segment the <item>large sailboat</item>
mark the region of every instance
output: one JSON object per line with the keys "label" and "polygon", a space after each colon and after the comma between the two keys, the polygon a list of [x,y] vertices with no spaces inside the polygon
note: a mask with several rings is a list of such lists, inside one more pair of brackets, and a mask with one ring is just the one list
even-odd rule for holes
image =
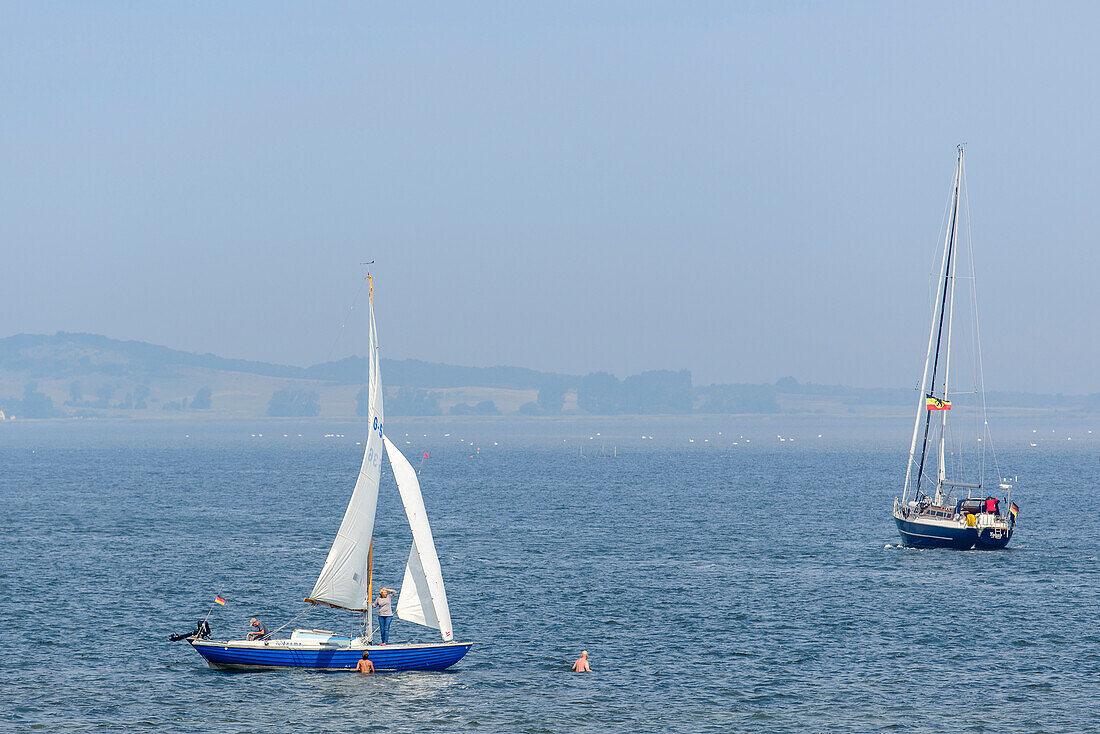
{"label": "large sailboat", "polygon": [[[987,486],[986,472],[991,459],[995,473],[999,477],[987,419],[977,322],[977,303],[973,285],[973,261],[967,220],[965,249],[967,272],[959,274],[964,264],[960,255],[960,214],[968,214],[964,202],[965,174],[963,146],[959,146],[946,230],[938,271],[928,345],[902,496],[894,499],[893,514],[903,545],[916,547],[981,548],[1003,548],[1008,544],[1015,528],[1018,507],[1011,499],[1012,484],[1000,478],[994,486]],[[955,329],[956,288],[961,279],[969,286],[974,331],[967,345],[972,352],[971,387],[958,387],[952,381],[952,341]],[[956,406],[970,412],[975,424],[973,432],[966,430],[963,415],[950,422],[953,398]]]}
{"label": "large sailboat", "polygon": [[[350,500],[335,539],[313,589],[303,601],[310,605],[303,612],[320,605],[346,610],[362,615],[357,636],[343,636],[327,630],[295,629],[287,639],[266,635],[259,639],[216,641],[209,638],[209,626],[204,620],[192,634],[183,637],[213,668],[248,669],[281,668],[354,669],[366,650],[376,670],[442,670],[461,660],[472,644],[455,642],[450,614],[440,566],[426,512],[416,471],[384,433],[382,387],[373,300],[373,279],[368,275],[370,282],[369,330],[368,431],[361,468]],[[373,536],[383,450],[387,454],[412,532],[413,540],[398,598],[397,617],[440,631],[443,643],[374,645],[372,624]]]}

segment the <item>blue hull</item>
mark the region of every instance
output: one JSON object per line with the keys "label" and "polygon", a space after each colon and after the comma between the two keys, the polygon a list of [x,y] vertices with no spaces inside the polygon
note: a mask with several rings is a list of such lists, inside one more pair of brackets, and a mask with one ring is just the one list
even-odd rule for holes
{"label": "blue hull", "polygon": [[[273,647],[240,647],[204,640],[191,640],[192,647],[214,668],[243,669],[304,668],[308,669],[341,670],[354,669],[362,656],[363,649],[312,649]],[[423,671],[443,670],[458,662],[470,650],[471,644],[450,643],[437,645],[383,646],[369,648],[369,657],[377,670],[398,671],[410,670]]]}
{"label": "blue hull", "polygon": [[1012,523],[1006,531],[1002,530],[999,537],[995,537],[993,529],[987,528],[983,529],[979,534],[976,545],[978,548],[987,549],[1000,549],[1006,547],[1011,539],[1014,529],[1014,523]]}
{"label": "blue hull", "polygon": [[958,528],[947,528],[904,520],[894,517],[904,546],[928,548],[938,547],[965,550],[973,548],[978,539],[978,530],[972,527]]}

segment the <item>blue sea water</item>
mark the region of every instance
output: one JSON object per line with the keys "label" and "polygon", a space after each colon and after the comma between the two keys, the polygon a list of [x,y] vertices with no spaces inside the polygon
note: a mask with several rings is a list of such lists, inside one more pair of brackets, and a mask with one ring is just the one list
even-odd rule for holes
{"label": "blue sea water", "polygon": [[[215,636],[240,636],[253,614],[274,628],[299,613],[327,552],[358,470],[362,429],[354,424],[0,424],[0,603],[4,660],[0,670],[0,728],[14,730],[420,731],[553,732],[566,730],[707,732],[751,731],[1085,731],[1100,721],[1100,514],[1095,511],[1100,445],[1083,425],[1044,427],[1037,441],[1022,422],[999,447],[1004,471],[1020,474],[1021,527],[1005,552],[900,549],[889,509],[904,472],[908,420],[653,420],[398,422],[386,425],[415,466],[426,450],[422,481],[459,640],[474,642],[470,655],[446,673],[357,674],[304,672],[225,673],[211,670],[185,643],[169,643],[168,634],[192,629],[218,592],[229,601],[210,615]],[[398,588],[411,539],[390,474],[384,473],[376,540],[376,582]],[[358,619],[335,610],[317,610],[302,625],[351,632]],[[430,641],[434,634],[397,620],[395,640]],[[591,651],[592,675],[566,672],[582,647]]]}

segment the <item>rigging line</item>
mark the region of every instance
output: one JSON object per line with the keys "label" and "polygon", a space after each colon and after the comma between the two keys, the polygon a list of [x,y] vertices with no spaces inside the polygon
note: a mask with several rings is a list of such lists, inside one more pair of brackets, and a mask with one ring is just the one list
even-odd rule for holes
{"label": "rigging line", "polygon": [[[988,442],[998,483],[1000,484],[1000,474],[996,451],[988,425],[988,416],[986,396],[984,385],[984,363],[981,352],[980,331],[980,321],[978,313],[978,302],[976,294],[976,279],[971,287],[972,303],[974,322],[978,378],[982,404],[981,409],[981,418],[983,425],[984,442]],[[968,189],[964,186],[964,198],[967,223],[967,238],[972,278],[974,275],[972,235],[970,224],[970,213],[968,195]],[[980,451],[979,472],[980,481],[984,480],[984,445]],[[963,180],[965,185],[965,164],[962,171]]]}
{"label": "rigging line", "polygon": [[[914,486],[914,494],[919,493],[919,473],[917,479],[916,486],[911,482],[917,439],[920,427],[919,419],[922,411],[926,411],[925,398],[923,394],[928,378],[928,368],[935,324],[935,304],[936,296],[929,292],[929,334],[925,361],[920,385],[917,412],[915,419],[902,496],[903,500],[907,498],[910,488]],[[937,235],[938,242],[940,235],[945,235],[944,225],[956,192],[952,191],[945,203],[945,208]],[[940,277],[934,263],[935,257],[934,253],[932,266],[929,273],[931,286],[931,278],[933,274],[937,275],[936,280],[936,287],[937,295],[940,284],[944,282]],[[952,188],[957,188],[959,173],[957,168],[953,177]],[[943,251],[940,268],[942,269],[946,260],[946,251]],[[927,435],[922,449],[922,457],[927,448]]]}
{"label": "rigging line", "polygon": [[[971,317],[973,324],[970,347],[972,382],[975,394],[979,394],[982,390],[979,374],[978,360],[980,353],[977,331],[978,327],[977,314],[976,286],[972,240],[972,225],[968,203],[968,193],[964,161],[963,177],[965,209],[966,237],[967,255],[970,269],[969,286]],[[977,402],[973,411],[974,433],[977,443],[975,450],[977,461],[977,484],[984,485],[985,448],[983,441],[983,423],[985,417]]]}
{"label": "rigging line", "polygon": [[[952,258],[955,247],[955,240],[957,232],[956,222],[958,214],[958,206],[959,188],[961,180],[961,153],[960,156],[960,170],[956,172],[952,217],[949,233],[948,249],[944,273],[944,284],[941,301],[939,308],[939,323],[937,329],[936,351],[933,365],[931,381],[929,387],[929,397],[935,394],[935,381],[939,358],[944,321],[944,309],[946,305]],[[931,411],[926,410],[926,417],[923,446],[918,470],[916,491],[920,493],[920,484],[927,451],[927,442],[931,416]]]}
{"label": "rigging line", "polygon": [[[935,260],[940,251],[937,247],[933,252],[929,270],[929,282],[928,303],[930,314],[930,321],[933,321],[935,317],[935,305],[936,293],[932,287],[932,277],[936,276],[938,285],[938,281],[939,273],[935,265]],[[941,235],[945,234],[944,227],[947,221],[948,214],[951,210],[951,206],[953,199],[953,195],[949,195],[948,199],[945,202],[945,207],[937,234],[936,242],[942,241]],[[954,184],[954,175],[953,177],[953,186]]]}
{"label": "rigging line", "polygon": [[289,621],[266,635],[263,639],[269,639],[283,629],[296,621],[314,608],[315,605],[309,604],[305,610],[304,610]]}
{"label": "rigging line", "polygon": [[354,310],[361,295],[366,280],[361,280],[350,305],[344,312],[344,317],[331,347],[325,361],[329,362],[342,336],[350,315]]}

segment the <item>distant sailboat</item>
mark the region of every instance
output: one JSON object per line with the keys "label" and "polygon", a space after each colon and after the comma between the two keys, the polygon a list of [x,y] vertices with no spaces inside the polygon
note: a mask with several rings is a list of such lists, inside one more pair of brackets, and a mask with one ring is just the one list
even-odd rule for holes
{"label": "distant sailboat", "polygon": [[[980,395],[979,414],[981,419],[974,460],[968,467],[956,460],[951,468],[953,472],[973,471],[974,477],[948,476],[948,417],[952,408],[949,386],[956,286],[959,266],[960,198],[965,182],[963,147],[959,146],[947,231],[945,236],[927,351],[903,492],[894,502],[893,515],[904,545],[920,547],[947,547],[961,549],[1006,547],[1015,529],[1018,507],[1011,499],[1012,484],[1001,481],[996,486],[1003,494],[1004,502],[989,493],[985,483],[986,451],[992,452],[989,439],[980,356],[980,340],[976,335],[976,300],[974,309],[975,329],[976,384],[972,394]],[[966,498],[954,496],[958,489],[966,489]],[[930,474],[934,461],[936,474]]]}
{"label": "distant sailboat", "polygon": [[[456,663],[467,653],[472,644],[454,642],[452,623],[439,563],[416,472],[384,432],[382,391],[371,278],[369,320],[368,432],[361,469],[341,524],[316,583],[305,602],[364,614],[362,634],[354,638],[322,630],[295,629],[288,639],[272,639],[215,641],[209,639],[209,627],[202,623],[187,640],[211,667],[248,669],[279,668],[352,669],[367,650],[377,670],[442,670]],[[383,448],[388,456],[414,538],[399,594],[396,613],[399,618],[439,630],[444,643],[373,645],[371,614],[373,559],[373,536]]]}

